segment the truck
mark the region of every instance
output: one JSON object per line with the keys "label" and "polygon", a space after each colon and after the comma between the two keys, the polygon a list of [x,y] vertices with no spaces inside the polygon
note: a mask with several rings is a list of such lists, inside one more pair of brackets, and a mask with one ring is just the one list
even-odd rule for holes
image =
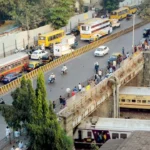
{"label": "truck", "polygon": [[74,49],[73,48],[76,43],[76,37],[73,35],[67,35],[66,37],[62,39],[61,43],[55,44],[54,45],[53,49],[54,57],[60,57],[64,55],[68,54],[74,51]]}

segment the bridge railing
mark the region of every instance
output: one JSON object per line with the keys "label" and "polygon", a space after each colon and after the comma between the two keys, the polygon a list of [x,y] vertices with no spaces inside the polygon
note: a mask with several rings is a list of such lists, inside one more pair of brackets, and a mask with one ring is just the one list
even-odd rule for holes
{"label": "bridge railing", "polygon": [[[45,72],[54,68],[73,58],[78,56],[95,48],[99,46],[116,38],[127,33],[132,31],[132,27],[130,27],[126,29],[118,32],[114,34],[108,36],[95,42],[78,49],[79,50],[76,50],[69,54],[63,56],[58,59],[55,60],[35,70],[31,71],[31,72],[24,75],[26,79],[31,79],[37,76],[39,71]],[[20,84],[21,78],[19,78],[13,81],[8,84],[1,87],[0,88],[0,95],[4,94],[13,89],[14,88],[18,87]],[[135,29],[140,27],[148,23],[148,21],[144,21],[135,25]]]}
{"label": "bridge railing", "polygon": [[[65,108],[58,113],[59,116],[63,116],[65,117],[68,112],[76,112],[77,109],[80,108],[84,110],[84,105],[86,108],[86,104],[89,103],[89,100],[96,99],[97,96],[100,100],[100,97],[108,97],[112,94],[112,90],[111,86],[108,85],[108,82],[111,77],[111,76],[108,78],[106,78],[103,80],[98,84],[83,93],[81,92],[76,95],[72,97],[67,100],[67,104],[66,108]],[[138,72],[139,67],[143,67],[144,62],[143,53],[138,51],[133,55],[127,59],[125,60],[121,63],[121,67],[115,71],[112,75],[114,77],[118,79],[120,85],[127,83],[127,82],[126,78],[130,75],[134,75],[134,72]],[[101,101],[97,101],[96,104],[97,105],[99,105]],[[103,98],[102,99],[103,101]]]}

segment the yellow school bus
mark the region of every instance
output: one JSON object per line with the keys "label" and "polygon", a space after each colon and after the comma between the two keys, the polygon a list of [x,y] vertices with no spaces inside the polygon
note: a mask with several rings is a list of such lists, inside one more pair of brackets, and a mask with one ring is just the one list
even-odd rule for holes
{"label": "yellow school bus", "polygon": [[131,14],[135,14],[137,11],[137,6],[136,5],[132,6],[123,6],[129,9],[129,13]]}
{"label": "yellow school bus", "polygon": [[150,87],[140,87],[124,86],[126,87],[122,87],[119,92],[119,100],[120,108],[137,109],[150,109]]}
{"label": "yellow school bus", "polygon": [[110,17],[110,19],[116,19],[121,20],[127,17],[127,14],[131,13],[129,11],[129,7],[123,7],[117,10],[112,11]]}
{"label": "yellow school bus", "polygon": [[62,39],[62,37],[63,39],[65,35],[65,31],[63,30],[56,30],[49,33],[45,34],[39,36],[38,43],[39,47],[40,46],[44,44],[45,47],[49,47],[54,44],[56,43],[60,43]]}

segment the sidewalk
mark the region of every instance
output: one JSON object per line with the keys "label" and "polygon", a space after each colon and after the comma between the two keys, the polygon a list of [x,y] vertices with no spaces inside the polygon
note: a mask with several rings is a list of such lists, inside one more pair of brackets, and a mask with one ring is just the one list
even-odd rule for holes
{"label": "sidewalk", "polygon": [[17,147],[18,149],[18,145],[20,141],[22,141],[24,146],[24,149],[22,150],[27,150],[27,148],[29,144],[29,137],[25,135],[27,134],[23,133],[22,134],[22,135],[17,138],[14,137],[13,133],[11,133],[9,137],[6,137],[0,141],[0,150],[10,150],[14,145],[16,149]]}

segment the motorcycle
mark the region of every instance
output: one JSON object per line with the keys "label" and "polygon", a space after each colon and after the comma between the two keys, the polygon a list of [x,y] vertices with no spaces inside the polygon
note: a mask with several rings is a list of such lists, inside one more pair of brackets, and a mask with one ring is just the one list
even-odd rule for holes
{"label": "motorcycle", "polygon": [[62,69],[61,72],[61,74],[67,74],[67,68],[66,70]]}
{"label": "motorcycle", "polygon": [[55,78],[53,78],[49,77],[48,82],[49,83],[54,83],[55,82]]}

